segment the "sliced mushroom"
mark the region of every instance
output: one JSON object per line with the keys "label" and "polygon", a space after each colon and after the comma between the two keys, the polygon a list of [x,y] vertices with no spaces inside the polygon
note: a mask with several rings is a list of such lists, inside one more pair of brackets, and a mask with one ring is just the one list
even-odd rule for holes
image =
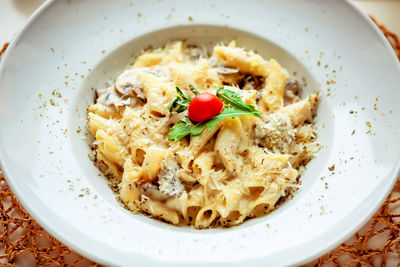
{"label": "sliced mushroom", "polygon": [[164,201],[168,199],[169,197],[169,195],[162,193],[157,185],[149,183],[145,184],[144,184],[141,189],[142,193],[154,199],[161,200],[159,201]]}
{"label": "sliced mushroom", "polygon": [[163,160],[161,169],[158,175],[158,180],[159,190],[164,194],[174,197],[179,197],[185,190],[181,180],[179,176],[178,171],[179,167],[175,157],[171,154],[168,154]]}
{"label": "sliced mushroom", "polygon": [[284,106],[286,106],[297,102],[300,101],[299,92],[300,94],[301,89],[300,85],[297,80],[296,80],[293,78],[289,78],[287,81],[285,89],[284,102]]}
{"label": "sliced mushroom", "polygon": [[136,69],[132,69],[126,71],[116,79],[115,90],[120,94],[123,96],[130,96],[132,97],[136,95],[139,99],[145,100],[146,98],[145,97],[143,85],[141,80]]}
{"label": "sliced mushroom", "polygon": [[168,79],[169,75],[166,69],[162,67],[145,67],[141,68],[134,68],[127,70],[117,78],[115,86],[116,93],[117,92],[123,96],[133,97],[137,97],[144,101],[146,100],[146,98],[142,81],[140,77],[140,73],[146,73],[154,76],[162,80]]}
{"label": "sliced mushroom", "polygon": [[259,76],[246,75],[243,79],[239,84],[239,87],[243,89],[244,90],[260,90],[262,89],[265,82],[265,77]]}
{"label": "sliced mushroom", "polygon": [[215,69],[217,73],[218,73],[221,80],[225,85],[238,85],[243,78],[244,78],[245,74],[241,73],[237,69],[220,66],[216,66]]}
{"label": "sliced mushroom", "polygon": [[111,93],[106,93],[101,95],[100,95],[97,100],[98,102],[108,106],[114,106],[117,108],[125,106],[130,105],[130,99],[121,99],[115,95]]}
{"label": "sliced mushroom", "polygon": [[298,81],[295,79],[291,77],[292,78],[287,79],[286,86],[285,90],[287,91],[291,91],[292,93],[297,95],[300,89],[300,85]]}

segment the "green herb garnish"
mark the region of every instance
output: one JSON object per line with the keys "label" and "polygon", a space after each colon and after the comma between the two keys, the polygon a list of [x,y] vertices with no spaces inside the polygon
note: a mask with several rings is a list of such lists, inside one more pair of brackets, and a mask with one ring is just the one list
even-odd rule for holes
{"label": "green herb garnish", "polygon": [[190,90],[196,95],[200,94],[200,93],[193,85],[189,85]]}
{"label": "green herb garnish", "polygon": [[[188,107],[192,99],[191,97],[186,97],[182,91],[179,87],[176,87],[176,90],[180,96],[176,97],[168,106],[169,111],[172,112],[175,108],[176,110],[176,112],[180,113],[185,111]],[[189,86],[190,90],[196,95],[200,94],[199,93],[199,92],[194,86],[190,85]]]}
{"label": "green herb garnish", "polygon": [[256,116],[259,116],[259,111],[257,111],[255,107],[251,105],[248,105],[244,103],[236,92],[226,89],[223,88],[225,87],[221,87],[217,89],[216,96],[222,100],[226,105],[230,105],[230,106],[239,110],[247,111],[252,113],[256,113]]}
{"label": "green herb garnish", "polygon": [[180,96],[176,97],[168,106],[169,111],[172,112],[175,108],[176,110],[176,112],[180,113],[185,111],[188,107],[190,102],[192,99],[191,97],[186,97],[179,87],[176,87],[176,90]]}
{"label": "green herb garnish", "polygon": [[206,125],[206,122],[202,122],[198,123],[191,121],[187,115],[183,120],[180,121],[176,124],[174,126],[170,131],[168,135],[169,140],[178,141],[188,135],[197,136],[195,135],[200,135],[204,129]]}
{"label": "green herb garnish", "polygon": [[[225,118],[233,118],[244,115],[256,116],[259,117],[260,113],[254,106],[248,105],[243,102],[237,93],[220,87],[217,90],[216,96],[224,102],[224,108],[222,112],[209,120],[202,122],[193,122],[187,116],[172,127],[168,135],[169,140],[178,141],[188,135],[193,136],[200,135],[206,126],[210,130]],[[183,112],[188,108],[191,98],[185,96],[181,90],[177,87],[178,94],[181,96],[174,99],[169,106],[170,111],[176,109],[177,112]],[[189,87],[196,95],[200,93],[192,86]]]}

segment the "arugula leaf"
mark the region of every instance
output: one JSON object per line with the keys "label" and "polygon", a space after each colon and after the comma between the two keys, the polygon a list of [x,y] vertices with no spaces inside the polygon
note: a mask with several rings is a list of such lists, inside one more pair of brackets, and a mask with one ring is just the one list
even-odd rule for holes
{"label": "arugula leaf", "polygon": [[188,110],[189,103],[191,102],[192,98],[190,97],[186,97],[179,87],[176,87],[176,90],[180,96],[176,97],[168,106],[168,109],[171,113],[175,108],[178,113],[184,112],[187,108]]}
{"label": "arugula leaf", "polygon": [[186,97],[179,87],[176,87],[176,90],[181,97],[184,101],[189,102],[192,100],[190,97]]}
{"label": "arugula leaf", "polygon": [[177,97],[168,105],[168,109],[171,113],[175,108],[178,113],[184,112],[188,107],[189,105],[189,103],[188,103],[180,98],[181,97]]}
{"label": "arugula leaf", "polygon": [[174,126],[170,131],[168,135],[169,140],[176,141],[178,141],[188,135],[197,136],[195,135],[200,135],[204,129],[206,125],[206,123],[205,122],[199,123],[194,123],[188,118],[190,117],[186,117],[185,119],[180,121],[176,124]]}
{"label": "arugula leaf", "polygon": [[[168,106],[168,109],[171,113],[175,108],[178,113],[179,113],[183,112],[188,109],[189,103],[190,103],[192,99],[191,97],[187,97],[179,87],[176,87],[176,90],[179,95],[179,96],[174,99]],[[196,95],[200,94],[198,90],[192,85],[189,85],[190,90]]]}
{"label": "arugula leaf", "polygon": [[200,94],[200,93],[193,85],[189,85],[190,90],[196,95]]}
{"label": "arugula leaf", "polygon": [[217,93],[216,94],[225,104],[230,105],[235,108],[241,110],[245,110],[254,113],[260,114],[259,112],[254,106],[248,105],[244,103],[236,92],[226,89],[223,88],[225,87],[221,87],[217,89]]}
{"label": "arugula leaf", "polygon": [[184,121],[180,121],[176,124],[175,124],[173,128],[172,127],[168,135],[168,139],[174,141],[178,141],[186,136],[190,134],[191,130],[191,125],[187,123]]}

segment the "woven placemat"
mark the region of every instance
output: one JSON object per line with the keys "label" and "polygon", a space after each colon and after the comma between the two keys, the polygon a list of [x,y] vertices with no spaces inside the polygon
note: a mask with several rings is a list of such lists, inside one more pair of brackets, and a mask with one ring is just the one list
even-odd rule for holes
{"label": "woven placemat", "polygon": [[[0,266],[32,266],[33,261],[39,266],[99,266],[99,265],[75,253],[51,236],[39,226],[21,206],[8,186],[0,170]],[[392,192],[378,211],[365,226],[348,241],[312,263],[308,264],[308,266],[381,266],[400,266],[400,178]],[[400,60],[400,43],[397,36],[378,23],[372,18],[388,39]],[[5,44],[0,51],[0,60],[2,54],[9,44]]]}

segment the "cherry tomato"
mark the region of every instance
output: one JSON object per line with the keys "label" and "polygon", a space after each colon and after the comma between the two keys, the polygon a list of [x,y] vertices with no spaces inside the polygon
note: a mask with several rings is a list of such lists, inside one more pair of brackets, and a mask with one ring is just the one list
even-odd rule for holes
{"label": "cherry tomato", "polygon": [[201,122],[206,121],[217,115],[222,111],[223,107],[223,103],[221,99],[214,95],[209,93],[200,93],[193,98],[189,105],[188,110],[188,115],[191,120],[195,122]]}

